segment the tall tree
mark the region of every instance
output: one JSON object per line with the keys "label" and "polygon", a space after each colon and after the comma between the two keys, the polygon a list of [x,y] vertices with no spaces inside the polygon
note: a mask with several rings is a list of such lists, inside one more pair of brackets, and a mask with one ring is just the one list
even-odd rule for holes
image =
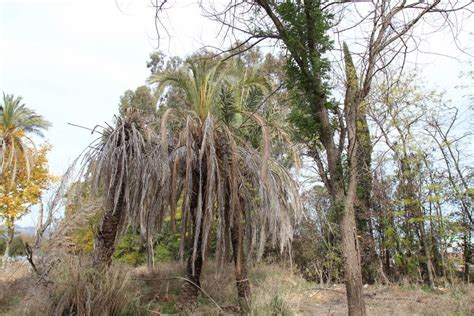
{"label": "tall tree", "polygon": [[[251,236],[251,247],[257,246],[257,256],[261,256],[268,232],[283,248],[291,238],[292,223],[300,210],[295,184],[287,172],[270,158],[268,129],[259,115],[245,112],[245,104],[249,99],[249,89],[253,88],[262,90],[265,86],[264,81],[255,74],[244,70],[235,75],[235,68],[230,68],[224,63],[207,59],[197,61],[190,61],[177,71],[167,72],[153,76],[151,80],[159,83],[159,92],[170,85],[185,92],[187,105],[193,112],[176,121],[187,127],[182,137],[188,152],[186,160],[186,175],[184,179],[184,208],[183,213],[190,213],[193,235],[192,246],[188,261],[186,275],[194,284],[200,285],[200,273],[209,234],[215,198],[217,202],[218,233],[218,257],[222,258],[225,248],[232,247],[236,273],[236,279],[240,305],[242,309],[247,310],[250,302],[250,289],[246,273],[245,253],[243,248],[244,222],[247,236]],[[262,154],[235,136],[230,128],[241,121],[241,115],[257,123],[263,132]],[[196,287],[186,282],[183,287],[183,301],[193,301],[197,293]],[[214,119],[215,115],[223,117],[223,124]],[[230,233],[231,245],[226,244],[226,237]],[[297,213],[289,212],[291,204]],[[256,194],[260,196],[258,203],[253,197]],[[223,113],[222,108],[234,108]],[[276,196],[277,191],[284,194],[280,197]],[[252,208],[261,210],[256,213],[252,212]]]}
{"label": "tall tree", "polygon": [[129,90],[125,91],[123,95],[120,97],[119,110],[120,114],[124,115],[127,110],[132,108],[137,109],[152,114],[156,112],[157,100],[150,88],[146,86],[139,86],[135,91]]}

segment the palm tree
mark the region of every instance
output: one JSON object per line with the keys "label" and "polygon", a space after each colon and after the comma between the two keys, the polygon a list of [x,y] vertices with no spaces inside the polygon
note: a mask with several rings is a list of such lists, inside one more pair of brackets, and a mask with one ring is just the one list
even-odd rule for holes
{"label": "palm tree", "polygon": [[239,300],[243,308],[248,308],[250,300],[250,289],[247,277],[243,241],[245,236],[249,241],[247,256],[254,253],[261,257],[268,236],[283,249],[291,244],[294,222],[301,213],[298,189],[290,174],[279,164],[270,159],[270,148],[268,127],[259,115],[240,110],[238,115],[244,115],[255,122],[263,130],[263,140],[260,150],[255,148],[233,133],[232,129],[218,117],[219,107],[223,89],[230,89],[231,94],[236,95],[237,91],[232,90],[232,74],[226,64],[209,60],[189,61],[176,71],[166,71],[152,76],[149,82],[158,83],[157,94],[163,93],[169,88],[181,90],[185,96],[185,108],[169,108],[157,119],[138,109],[131,109],[118,118],[114,127],[107,130],[87,156],[88,163],[84,169],[91,172],[92,191],[102,197],[104,211],[95,242],[94,261],[97,266],[110,263],[115,240],[129,228],[139,229],[146,244],[149,264],[153,265],[153,233],[160,228],[166,214],[170,215],[172,227],[175,223],[178,204],[182,203],[181,234],[180,254],[183,258],[187,248],[186,282],[183,284],[180,302],[185,309],[193,309],[199,291],[201,270],[214,224],[217,243],[216,256],[222,264],[229,249],[233,249]]}
{"label": "palm tree", "polygon": [[[172,193],[171,201],[182,195],[184,199],[183,227],[185,231],[190,215],[193,235],[193,246],[189,255],[186,273],[186,277],[199,286],[200,282],[200,273],[213,218],[217,218],[217,256],[223,258],[224,249],[232,247],[234,260],[239,301],[242,308],[248,308],[250,296],[250,289],[246,273],[245,255],[243,249],[244,230],[258,256],[262,255],[267,234],[273,235],[273,241],[279,240],[282,249],[290,243],[292,236],[292,223],[299,214],[300,208],[297,189],[294,181],[285,169],[270,159],[270,143],[268,127],[258,114],[245,112],[245,104],[248,100],[251,88],[266,92],[268,84],[254,72],[245,71],[221,62],[202,60],[188,62],[176,72],[166,72],[153,76],[149,81],[159,83],[158,92],[163,91],[169,86],[185,91],[190,111],[181,114],[172,109],[165,113],[160,124],[162,140],[170,136],[170,143],[176,144],[171,151],[171,166],[185,166],[184,175],[178,171],[174,171],[176,179],[181,175],[181,186],[177,185],[179,180],[171,184],[172,191],[178,186],[180,191]],[[257,150],[237,136],[231,126],[241,123],[241,115],[246,115],[261,128],[263,136],[261,152]],[[195,300],[197,289],[190,283],[184,283],[182,294],[182,302]],[[227,112],[227,120],[218,120],[222,107],[233,109]],[[222,102],[223,94],[230,96],[227,102]],[[226,238],[230,233],[231,245],[226,244]],[[176,127],[181,128],[178,134]],[[182,243],[185,235],[183,230]]]}
{"label": "palm tree", "polygon": [[[33,140],[28,136],[32,135],[43,136],[42,132],[47,129],[51,124],[40,115],[36,114],[36,112],[26,107],[22,102],[22,98],[13,95],[3,94],[3,101],[0,107],[0,177],[2,177],[4,169],[12,167],[15,171],[19,166],[19,160],[25,160],[24,166],[29,174],[31,163],[31,156],[28,149],[35,147]],[[14,182],[16,173],[12,172],[11,182]]]}
{"label": "palm tree", "polygon": [[[50,126],[50,123],[34,111],[26,107],[22,102],[22,98],[7,94],[3,94],[3,101],[0,105],[0,178],[2,185],[7,186],[0,191],[7,192],[15,185],[15,180],[20,171],[26,174],[28,178],[33,165],[36,151],[34,142],[29,136],[33,134],[43,136],[42,132]],[[3,266],[5,267],[9,254],[10,245],[14,237],[14,224],[15,218],[10,216],[6,216],[5,220],[8,231]],[[0,206],[0,211],[2,210],[2,206]]]}

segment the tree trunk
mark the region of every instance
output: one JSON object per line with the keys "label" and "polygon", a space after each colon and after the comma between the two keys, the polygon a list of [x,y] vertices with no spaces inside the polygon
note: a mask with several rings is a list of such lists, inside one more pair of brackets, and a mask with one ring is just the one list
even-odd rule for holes
{"label": "tree trunk", "polygon": [[8,231],[7,234],[6,246],[3,258],[3,263],[2,268],[5,269],[7,268],[8,260],[10,256],[10,247],[14,238],[14,224],[13,220],[9,222],[7,226]]}
{"label": "tree trunk", "polygon": [[468,285],[470,281],[470,269],[469,264],[471,257],[471,238],[470,234],[471,228],[467,225],[463,238],[464,247],[463,251],[464,263],[464,280]]}
{"label": "tree trunk", "polygon": [[[362,102],[360,91],[358,87],[356,71],[351,58],[347,45],[344,44],[344,49],[347,83],[344,104],[344,115],[346,123],[348,144],[347,153],[348,164],[347,175],[347,185],[340,173],[336,172],[336,180],[333,187],[337,188],[335,203],[336,208],[339,213],[339,224],[341,232],[342,246],[342,250],[344,258],[344,266],[346,291],[348,306],[348,314],[357,316],[366,315],[365,301],[363,295],[363,289],[361,265],[360,251],[356,223],[355,205],[357,198],[357,190],[359,186],[359,169],[361,164],[359,152],[360,148],[358,132],[358,111]],[[339,170],[342,170],[342,163],[340,155],[338,159]],[[331,153],[327,150],[328,160],[332,159],[334,161],[337,157],[330,157]]]}
{"label": "tree trunk", "polygon": [[[196,246],[196,255],[193,259],[194,247],[194,241],[196,238],[197,217],[198,197],[200,176],[198,172],[195,172],[193,176],[193,189],[190,198],[191,199],[190,203],[192,227],[193,234],[188,246],[188,256],[185,274],[186,281],[183,282],[177,304],[177,307],[184,312],[193,312],[197,307],[197,299],[201,288],[200,280],[203,264],[202,248],[203,228],[203,220],[205,217],[206,205],[205,200],[206,194],[204,189],[202,193],[203,198],[202,209],[203,214],[202,214],[199,233]],[[206,169],[204,166],[200,174],[203,176],[202,183],[206,184]]]}
{"label": "tree trunk", "polygon": [[148,233],[149,236],[147,237],[146,248],[147,265],[147,269],[150,273],[154,268],[155,264],[154,259],[154,245],[152,236],[149,235],[150,233],[149,231]]}
{"label": "tree trunk", "polygon": [[355,220],[355,211],[353,205],[355,196],[348,195],[339,200],[344,202],[343,212],[339,218],[339,222],[341,230],[342,248],[344,259],[344,265],[346,292],[348,304],[348,315],[366,315],[365,303],[362,290],[363,286],[362,281],[362,277],[359,245]]}
{"label": "tree trunk", "polygon": [[[125,187],[126,179],[123,179],[120,190],[115,194],[119,194],[117,203],[114,202],[114,194],[111,194],[108,198],[107,208],[106,210],[100,227],[95,238],[93,257],[93,266],[97,267],[102,266],[109,266],[112,260],[112,256],[115,249],[115,242],[119,226],[125,207]],[[116,176],[114,188],[119,184],[119,180]],[[123,167],[119,162],[118,170]],[[110,192],[116,192],[114,189]],[[114,205],[116,206],[114,211]]]}
{"label": "tree trunk", "polygon": [[434,289],[434,281],[432,267],[431,255],[428,244],[427,243],[426,235],[423,222],[417,224],[420,236],[420,242],[421,252],[424,262],[424,280],[427,285],[432,289]]}
{"label": "tree trunk", "polygon": [[233,259],[235,267],[235,274],[238,298],[239,306],[242,312],[247,313],[250,309],[251,299],[251,295],[250,284],[247,275],[247,265],[246,258],[243,247],[243,240],[244,232],[241,213],[240,210],[234,210],[233,224],[231,228],[231,239],[233,251]]}
{"label": "tree trunk", "polygon": [[[193,252],[194,250],[192,246],[189,247],[189,254],[185,274],[186,281],[182,285],[180,295],[177,306],[182,310],[186,312],[193,312],[197,307],[197,300],[201,285],[200,282],[200,278],[203,264],[202,251],[202,228],[201,230],[198,239],[195,259],[193,261]],[[196,209],[194,208],[191,213],[193,225],[193,233],[191,245],[193,245],[196,235]]]}

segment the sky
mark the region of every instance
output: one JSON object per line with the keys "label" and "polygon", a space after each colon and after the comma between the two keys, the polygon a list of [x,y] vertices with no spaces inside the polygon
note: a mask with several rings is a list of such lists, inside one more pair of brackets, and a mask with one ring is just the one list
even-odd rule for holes
{"label": "sky", "polygon": [[[147,0],[0,0],[0,91],[22,97],[24,103],[51,122],[52,126],[45,134],[45,140],[53,145],[49,158],[50,166],[54,174],[58,175],[64,172],[70,164],[95,137],[89,131],[69,125],[71,123],[92,128],[98,124],[110,123],[117,110],[120,95],[127,89],[133,89],[144,84],[149,73],[146,64],[149,54],[156,49],[158,44],[154,21],[155,11]],[[216,37],[218,26],[201,16],[195,1],[181,0],[168,1],[174,9],[166,11],[163,18],[169,33],[161,32],[160,49],[170,55],[186,56],[205,44],[217,46],[222,44]],[[418,54],[411,59],[421,62],[424,73],[431,83],[443,89],[451,90],[458,82],[459,72],[467,66],[451,59],[433,55],[423,56]],[[449,45],[443,34],[429,42],[430,48],[449,54],[453,47]],[[35,214],[23,217],[19,224],[23,226],[33,226],[35,219]],[[473,32],[472,23],[467,28]]]}

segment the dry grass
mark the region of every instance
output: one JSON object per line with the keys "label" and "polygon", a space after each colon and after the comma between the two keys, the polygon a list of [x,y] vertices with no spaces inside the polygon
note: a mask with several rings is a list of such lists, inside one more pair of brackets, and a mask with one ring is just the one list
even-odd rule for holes
{"label": "dry grass", "polygon": [[[130,278],[130,271],[126,268],[115,266],[103,271],[92,269],[89,260],[83,257],[65,257],[52,268],[47,278],[48,282],[40,282],[37,276],[31,273],[2,284],[0,293],[4,294],[0,298],[2,312],[11,315],[105,315],[138,314],[133,312],[134,308],[138,309],[138,301],[140,296],[139,288],[133,285]],[[12,298],[16,298],[13,304],[2,304]]]}
{"label": "dry grass", "polygon": [[[151,315],[176,313],[175,302],[180,290],[184,273],[184,266],[176,262],[161,264],[150,274],[145,268],[129,268],[114,266],[106,273],[99,273],[90,269],[85,262],[81,262],[76,258],[70,258],[56,267],[51,273],[51,279],[56,281],[54,285],[47,288],[36,285],[37,278],[23,264],[10,268],[9,273],[0,273],[0,315],[54,315],[71,306],[75,306],[79,315],[99,315],[104,314],[127,315]],[[322,288],[316,284],[307,282],[300,277],[293,275],[285,268],[275,265],[261,264],[250,270],[249,277],[252,287],[252,315],[347,315],[347,309],[344,286],[336,285],[329,288]],[[419,286],[370,286],[364,290],[369,315],[474,315],[474,285],[456,284],[446,288],[439,288],[434,291],[429,291]],[[215,262],[209,260],[205,265],[202,276],[202,288],[228,314],[236,313],[237,305],[233,265],[225,265],[221,271]],[[200,295],[198,315],[219,315],[219,310],[206,295]]]}
{"label": "dry grass", "polygon": [[0,315],[6,314],[13,309],[17,308],[20,304],[24,296],[29,290],[32,284],[32,276],[29,267],[26,263],[10,263],[5,270],[0,269]]}

